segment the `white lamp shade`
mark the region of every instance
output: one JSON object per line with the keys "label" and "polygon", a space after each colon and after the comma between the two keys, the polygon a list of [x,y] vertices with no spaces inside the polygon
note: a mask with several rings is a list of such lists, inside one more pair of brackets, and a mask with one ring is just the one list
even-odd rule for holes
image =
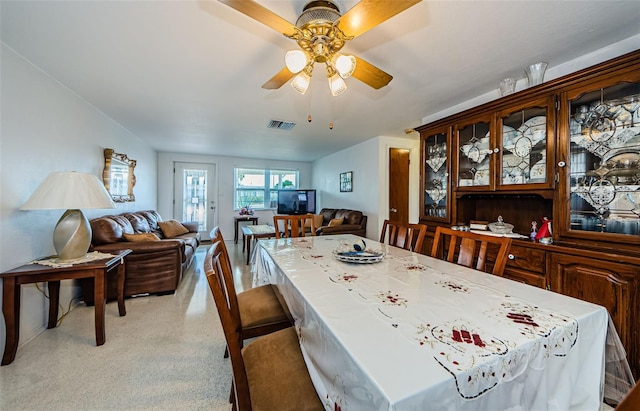
{"label": "white lamp shade", "polygon": [[74,260],[85,256],[90,246],[92,234],[89,222],[80,209],[91,209],[116,208],[115,204],[104,186],[95,175],[75,172],[53,172],[45,179],[21,208],[23,210],[52,209],[68,209],[59,220],[54,230],[53,241],[59,260],[64,261]]}
{"label": "white lamp shade", "polygon": [[356,60],[354,56],[348,55],[343,55],[339,53],[334,56],[334,65],[338,73],[343,79],[351,76],[355,70],[356,66]]}
{"label": "white lamp shade", "polygon": [[293,73],[298,73],[304,69],[308,63],[308,58],[306,54],[301,50],[291,50],[286,53],[285,58],[285,63],[287,68]]}
{"label": "white lamp shade", "polygon": [[97,209],[116,208],[115,204],[106,190],[104,186],[95,175],[86,173],[72,172],[54,172],[49,175],[40,185],[27,201],[20,209],[25,210],[48,209]]}
{"label": "white lamp shade", "polygon": [[344,80],[340,77],[338,73],[335,73],[335,74],[329,77],[328,78],[329,85],[331,92],[332,96],[337,96],[343,93],[347,88],[347,86]]}
{"label": "white lamp shade", "polygon": [[301,94],[305,94],[310,84],[311,78],[308,74],[303,71],[296,75],[292,81],[291,85],[297,92]]}

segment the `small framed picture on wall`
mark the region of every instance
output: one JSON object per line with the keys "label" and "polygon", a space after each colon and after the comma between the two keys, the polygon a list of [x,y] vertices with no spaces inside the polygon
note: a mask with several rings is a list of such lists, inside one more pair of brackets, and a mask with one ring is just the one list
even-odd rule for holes
{"label": "small framed picture on wall", "polygon": [[352,192],[353,190],[353,186],[352,177],[353,173],[354,172],[350,171],[348,172],[340,173],[340,192]]}

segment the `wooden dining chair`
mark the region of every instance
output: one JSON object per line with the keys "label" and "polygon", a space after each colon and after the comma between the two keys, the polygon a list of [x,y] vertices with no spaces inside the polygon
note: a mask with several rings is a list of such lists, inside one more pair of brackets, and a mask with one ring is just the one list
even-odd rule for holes
{"label": "wooden dining chair", "polygon": [[[497,237],[488,235],[478,234],[466,231],[459,231],[444,227],[437,227],[431,253],[432,257],[442,259],[482,271],[486,271],[489,266],[487,264],[487,251],[490,244],[494,245],[499,248],[493,266],[492,273],[496,275],[502,276],[505,268],[512,240],[506,237]],[[444,238],[449,237],[448,243]]]}
{"label": "wooden dining chair", "polygon": [[382,229],[380,239],[380,243],[385,243],[388,236],[388,244],[408,250],[417,252],[421,252],[424,240],[427,230],[427,226],[422,224],[404,223],[397,222],[395,221],[385,220]]}
{"label": "wooden dining chair", "polygon": [[274,221],[275,232],[276,238],[284,238],[303,237],[306,235],[305,230],[305,222],[310,223],[310,235],[315,236],[316,227],[315,226],[315,222],[312,214],[307,214],[303,215],[274,215],[273,219]]}
{"label": "wooden dining chair", "polygon": [[209,249],[205,263],[205,272],[219,314],[231,359],[233,381],[232,386],[232,396],[233,410],[244,411],[268,411],[272,410],[285,411],[324,411],[323,405],[315,390],[301,352],[296,331],[293,327],[288,327],[256,339],[242,348],[244,335],[239,308],[232,303],[233,297],[225,283],[230,274],[223,257],[223,245],[218,241]]}
{"label": "wooden dining chair", "polygon": [[619,404],[615,407],[615,411],[636,411],[640,410],[640,379],[623,398]]}
{"label": "wooden dining chair", "polygon": [[[236,293],[228,251],[219,228],[215,227],[210,234],[212,245],[209,251],[212,252],[213,246],[217,244],[221,255],[221,263],[225,269],[219,273],[226,276],[219,282],[225,286],[231,305],[237,308],[240,314],[242,329],[242,340],[258,337],[291,326],[290,315],[280,302],[273,286],[269,284],[252,288]],[[204,264],[210,263],[211,255],[208,253]],[[228,348],[223,357],[228,358]]]}

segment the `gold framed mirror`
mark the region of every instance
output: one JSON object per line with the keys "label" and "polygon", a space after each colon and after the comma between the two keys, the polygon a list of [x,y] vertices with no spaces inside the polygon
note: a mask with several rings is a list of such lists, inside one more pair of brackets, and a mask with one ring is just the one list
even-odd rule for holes
{"label": "gold framed mirror", "polygon": [[113,149],[105,148],[104,150],[105,166],[103,172],[103,180],[105,187],[110,194],[114,202],[131,202],[135,201],[135,197],[133,193],[133,188],[136,182],[134,171],[136,164],[136,160],[130,159],[125,154],[115,153]]}

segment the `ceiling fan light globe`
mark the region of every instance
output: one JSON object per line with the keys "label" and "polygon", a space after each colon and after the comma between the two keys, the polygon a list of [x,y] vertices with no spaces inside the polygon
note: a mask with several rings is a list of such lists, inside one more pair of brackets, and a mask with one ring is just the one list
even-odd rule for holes
{"label": "ceiling fan light globe", "polygon": [[355,70],[356,66],[356,60],[354,56],[348,55],[344,55],[337,53],[335,58],[334,65],[338,73],[343,79],[351,76]]}
{"label": "ceiling fan light globe", "polygon": [[303,71],[298,74],[291,82],[292,88],[297,92],[304,95],[308,88],[310,84],[311,78],[308,74]]}
{"label": "ceiling fan light globe", "polygon": [[303,70],[308,63],[308,58],[306,54],[301,50],[291,50],[286,53],[285,58],[285,63],[287,68],[293,73],[298,73]]}
{"label": "ceiling fan light globe", "polygon": [[345,82],[339,74],[335,72],[335,74],[329,77],[328,78],[329,85],[332,96],[338,96],[342,94],[348,88]]}

